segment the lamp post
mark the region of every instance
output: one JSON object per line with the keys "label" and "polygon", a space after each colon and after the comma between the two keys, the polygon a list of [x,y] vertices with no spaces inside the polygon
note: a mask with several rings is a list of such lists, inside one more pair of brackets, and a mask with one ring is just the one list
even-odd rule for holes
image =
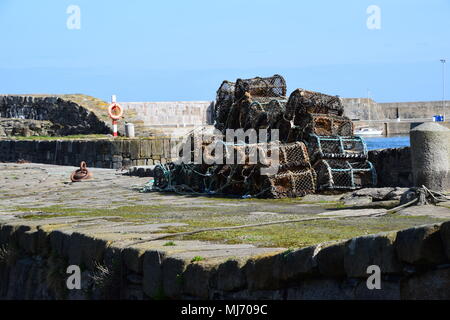
{"label": "lamp post", "polygon": [[445,67],[446,59],[441,59],[440,61],[442,64],[442,103],[444,115],[444,119],[445,117]]}

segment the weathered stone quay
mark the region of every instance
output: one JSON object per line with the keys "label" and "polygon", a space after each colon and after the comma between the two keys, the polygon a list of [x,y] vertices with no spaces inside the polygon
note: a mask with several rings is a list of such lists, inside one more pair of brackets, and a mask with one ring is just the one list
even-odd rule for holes
{"label": "weathered stone quay", "polygon": [[[111,298],[134,299],[355,299],[438,299],[450,297],[450,250],[450,203],[444,203],[436,207],[412,207],[398,213],[376,218],[366,216],[394,205],[399,200],[386,200],[351,206],[353,210],[348,210],[342,195],[312,195],[301,199],[263,200],[221,199],[152,193],[139,193],[132,186],[142,186],[148,179],[123,176],[111,169],[92,169],[94,180],[71,184],[68,178],[74,167],[10,163],[0,165],[0,247],[0,298],[5,299],[104,299]],[[200,227],[226,226],[309,217],[341,216],[361,214],[356,218],[286,224],[252,228],[231,232],[207,232],[188,237],[152,241],[155,237],[176,232],[194,230]],[[69,290],[65,288],[66,268],[70,265],[79,265],[82,271],[82,290]],[[382,274],[382,290],[368,290],[366,284],[368,265],[379,264]],[[391,193],[391,199],[398,199],[393,189],[378,192]]]}

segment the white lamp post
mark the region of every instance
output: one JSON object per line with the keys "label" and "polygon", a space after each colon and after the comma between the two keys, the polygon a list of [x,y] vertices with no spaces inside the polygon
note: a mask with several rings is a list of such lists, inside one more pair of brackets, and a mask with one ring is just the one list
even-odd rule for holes
{"label": "white lamp post", "polygon": [[444,119],[445,117],[445,106],[446,108],[445,101],[445,67],[446,59],[441,59],[440,61],[442,64],[442,103],[444,115]]}

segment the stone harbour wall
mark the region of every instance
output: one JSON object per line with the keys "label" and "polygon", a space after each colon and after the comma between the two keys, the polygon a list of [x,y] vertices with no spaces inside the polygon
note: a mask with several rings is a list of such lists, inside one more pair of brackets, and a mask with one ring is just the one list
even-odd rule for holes
{"label": "stone harbour wall", "polygon": [[111,139],[87,140],[54,140],[50,141],[42,140],[0,140],[0,161],[5,162],[15,162],[19,160],[29,161],[34,163],[55,164],[60,165],[79,166],[81,161],[85,161],[89,167],[106,168],[118,169],[124,167],[150,165],[169,162],[171,158],[171,149],[177,142],[166,138],[158,138],[156,139],[119,139],[115,140]]}
{"label": "stone harbour wall", "polygon": [[[114,238],[84,233],[79,231],[42,225],[37,222],[0,224],[0,299],[211,299],[337,299],[341,300],[358,299],[450,299],[450,222],[416,227],[399,231],[358,237],[343,241],[320,244],[304,248],[269,252],[255,256],[222,259],[214,257],[215,251],[201,251],[204,258],[200,261],[194,259],[206,244],[193,251],[183,252],[183,248],[164,246],[161,242],[149,242],[145,245],[116,246]],[[65,284],[68,265],[78,265],[81,269],[82,290],[68,290]],[[367,286],[367,267],[377,265],[381,272],[381,289],[369,290]],[[181,247],[183,241],[175,241]]]}
{"label": "stone harbour wall", "polygon": [[426,118],[431,120],[434,115],[445,114],[450,105],[450,101],[445,101],[445,108],[442,101],[410,102],[403,102],[383,103],[377,102],[371,99],[363,98],[341,98],[344,105],[344,114],[352,119],[369,120],[379,120],[396,119],[399,117],[402,119],[422,119]]}
{"label": "stone harbour wall", "polygon": [[369,159],[374,165],[377,172],[377,187],[412,187],[413,185],[412,167],[410,147],[404,147],[402,148],[396,148],[373,150],[369,151]]}
{"label": "stone harbour wall", "polygon": [[142,125],[153,127],[186,127],[213,124],[213,110],[214,102],[208,101],[177,101],[175,102],[120,102],[119,104],[124,108],[125,112],[131,110],[136,113],[135,121],[138,120],[144,124]]}

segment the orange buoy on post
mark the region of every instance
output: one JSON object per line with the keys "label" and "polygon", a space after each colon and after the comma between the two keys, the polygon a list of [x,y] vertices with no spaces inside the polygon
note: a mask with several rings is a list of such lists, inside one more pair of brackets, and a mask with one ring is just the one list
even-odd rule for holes
{"label": "orange buoy on post", "polygon": [[123,108],[116,102],[116,98],[113,94],[112,98],[112,102],[110,106],[108,108],[108,114],[111,119],[112,119],[113,129],[113,136],[116,137],[118,136],[118,120],[122,119],[123,113]]}

